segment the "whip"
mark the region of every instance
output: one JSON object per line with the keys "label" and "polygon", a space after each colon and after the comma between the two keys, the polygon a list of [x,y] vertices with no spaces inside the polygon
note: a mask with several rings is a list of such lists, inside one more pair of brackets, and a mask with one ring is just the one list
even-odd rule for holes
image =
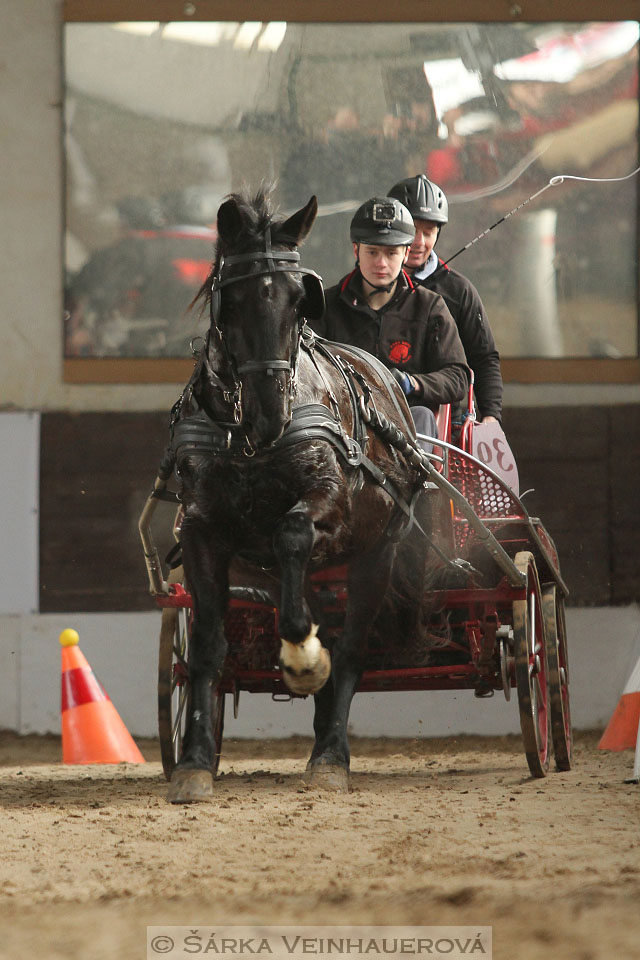
{"label": "whip", "polygon": [[627,175],[622,177],[612,178],[593,178],[570,175],[561,175],[553,176],[546,185],[515,207],[461,248],[444,262],[446,266],[455,258],[468,249],[488,234],[499,225],[515,214],[525,206],[542,194],[551,187],[561,184],[566,180],[573,180],[587,182],[603,183],[608,182],[620,182],[631,178],[640,172],[640,166]]}

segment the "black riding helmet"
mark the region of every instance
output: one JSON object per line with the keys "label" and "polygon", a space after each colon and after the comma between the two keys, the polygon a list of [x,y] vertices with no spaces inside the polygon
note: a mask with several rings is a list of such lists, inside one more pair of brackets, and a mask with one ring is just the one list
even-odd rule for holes
{"label": "black riding helmet", "polygon": [[350,238],[352,242],[376,245],[403,246],[412,244],[415,236],[415,229],[412,216],[403,203],[391,197],[375,197],[368,200],[358,208],[351,222],[350,229]]}
{"label": "black riding helmet", "polygon": [[401,202],[409,211],[414,219],[428,220],[441,225],[448,222],[448,204],[446,196],[441,188],[427,178],[424,174],[398,181],[389,192],[389,196]]}

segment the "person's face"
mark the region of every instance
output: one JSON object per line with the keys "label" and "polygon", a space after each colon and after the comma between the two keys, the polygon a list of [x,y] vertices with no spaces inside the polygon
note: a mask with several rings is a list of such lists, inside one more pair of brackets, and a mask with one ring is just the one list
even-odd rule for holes
{"label": "person's face", "polygon": [[414,219],[414,225],[416,230],[416,234],[413,242],[410,248],[407,264],[409,269],[417,269],[424,263],[432,251],[438,236],[438,226],[434,221],[426,220]]}
{"label": "person's face", "polygon": [[359,258],[360,270],[364,278],[374,286],[388,286],[397,278],[408,255],[408,248],[404,246],[396,246],[374,245],[363,243],[358,244],[353,243],[356,258]]}

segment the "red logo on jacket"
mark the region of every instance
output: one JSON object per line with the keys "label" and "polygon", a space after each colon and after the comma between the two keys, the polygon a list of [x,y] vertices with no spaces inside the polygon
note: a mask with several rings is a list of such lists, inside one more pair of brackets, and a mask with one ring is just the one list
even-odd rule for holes
{"label": "red logo on jacket", "polygon": [[396,365],[401,364],[406,364],[411,358],[411,344],[407,341],[396,341],[391,344],[389,352],[389,358],[392,363]]}

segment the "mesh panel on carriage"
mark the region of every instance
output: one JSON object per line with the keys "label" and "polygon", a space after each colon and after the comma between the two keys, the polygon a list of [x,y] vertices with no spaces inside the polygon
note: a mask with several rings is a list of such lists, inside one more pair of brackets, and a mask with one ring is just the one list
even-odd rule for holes
{"label": "mesh panel on carriage", "polygon": [[[478,463],[467,458],[461,453],[451,449],[449,455],[448,478],[465,497],[474,511],[481,520],[518,519],[527,519],[527,513],[512,492]],[[461,548],[470,543],[475,537],[474,531],[462,515],[454,511],[456,545]]]}

